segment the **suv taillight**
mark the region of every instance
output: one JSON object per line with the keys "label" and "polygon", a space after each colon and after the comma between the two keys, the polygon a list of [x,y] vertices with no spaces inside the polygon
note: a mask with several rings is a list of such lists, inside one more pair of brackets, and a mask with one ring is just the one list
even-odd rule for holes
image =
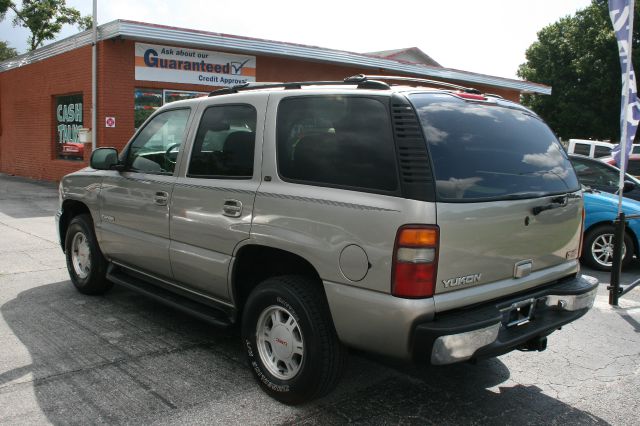
{"label": "suv taillight", "polygon": [[412,298],[419,298],[430,297],[434,294],[437,270],[439,235],[439,230],[437,226],[423,225],[406,225],[398,229],[393,256],[392,278],[391,287],[392,295],[399,297]]}

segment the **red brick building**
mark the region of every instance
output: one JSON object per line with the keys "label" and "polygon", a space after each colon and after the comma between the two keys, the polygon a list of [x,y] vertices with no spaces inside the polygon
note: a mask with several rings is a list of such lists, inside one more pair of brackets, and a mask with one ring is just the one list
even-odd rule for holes
{"label": "red brick building", "polygon": [[[98,30],[97,125],[94,132],[98,146],[113,146],[119,149],[125,145],[138,125],[157,107],[172,100],[205,94],[214,89],[235,84],[240,81],[276,81],[341,80],[345,77],[361,73],[413,76],[450,82],[472,87],[517,101],[522,92],[550,94],[552,88],[533,83],[444,68],[433,62],[414,63],[405,58],[429,57],[415,48],[403,50],[403,59],[395,59],[381,52],[373,54],[360,54],[308,46],[119,20],[100,26]],[[91,144],[84,151],[78,140],[79,129],[91,127],[91,31],[86,31],[0,64],[0,172],[47,180],[54,180],[87,165]]]}

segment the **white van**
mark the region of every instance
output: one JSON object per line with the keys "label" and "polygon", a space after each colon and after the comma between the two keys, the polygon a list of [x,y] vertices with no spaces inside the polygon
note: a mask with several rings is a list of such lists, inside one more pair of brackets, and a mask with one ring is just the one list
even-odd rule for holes
{"label": "white van", "polygon": [[579,154],[593,158],[597,158],[611,156],[612,148],[616,145],[608,142],[579,139],[569,139],[568,154]]}

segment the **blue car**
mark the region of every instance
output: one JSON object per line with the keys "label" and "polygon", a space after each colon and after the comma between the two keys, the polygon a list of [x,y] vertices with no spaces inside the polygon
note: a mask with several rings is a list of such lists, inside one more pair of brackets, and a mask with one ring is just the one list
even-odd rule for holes
{"label": "blue car", "polygon": [[[585,217],[585,230],[581,261],[593,268],[607,271],[611,270],[613,255],[613,240],[614,228],[613,221],[617,218],[618,196],[609,193],[586,189],[584,193]],[[640,219],[630,219],[626,231],[623,252],[623,266],[632,261],[634,255],[640,253]],[[627,198],[623,198],[622,211],[627,215],[640,215],[640,202]]]}

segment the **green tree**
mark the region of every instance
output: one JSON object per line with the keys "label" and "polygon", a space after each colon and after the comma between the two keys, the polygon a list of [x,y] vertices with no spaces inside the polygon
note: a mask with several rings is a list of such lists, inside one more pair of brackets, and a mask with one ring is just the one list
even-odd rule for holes
{"label": "green tree", "polygon": [[29,46],[29,50],[33,50],[43,45],[45,41],[54,39],[65,24],[77,25],[82,30],[89,28],[91,25],[91,17],[82,17],[80,13],[77,9],[70,7],[66,7],[66,0],[22,0],[20,7],[13,0],[0,0],[0,20],[4,18],[7,11],[10,10],[15,14],[13,21],[13,26],[20,26],[28,29],[31,33],[28,39]]}
{"label": "green tree", "polygon": [[[521,101],[542,116],[562,139],[575,138],[588,138],[618,140],[620,131],[619,120],[620,115],[621,71],[616,40],[610,19],[606,0],[592,0],[592,4],[572,16],[565,17],[538,32],[538,39],[526,51],[526,62],[519,67],[517,75],[527,80],[552,86],[552,95],[525,94]],[[640,71],[640,64],[637,56],[640,32],[640,0],[635,0],[633,51],[633,64],[636,72]]]}
{"label": "green tree", "polygon": [[2,41],[0,41],[0,62],[11,58],[17,56],[17,52],[16,49],[9,47],[7,43]]}
{"label": "green tree", "polygon": [[11,0],[0,0],[0,20],[4,19],[4,16],[7,11],[12,3]]}

